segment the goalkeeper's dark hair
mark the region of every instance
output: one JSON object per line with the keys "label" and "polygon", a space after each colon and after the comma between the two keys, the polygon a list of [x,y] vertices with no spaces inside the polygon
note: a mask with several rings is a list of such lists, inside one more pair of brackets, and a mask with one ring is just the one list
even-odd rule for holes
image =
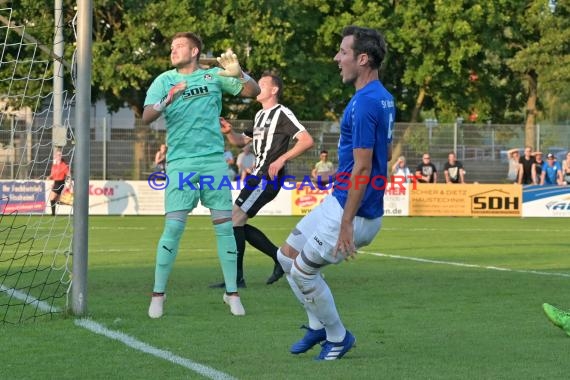
{"label": "goalkeeper's dark hair", "polygon": [[355,58],[359,54],[363,53],[368,55],[369,62],[369,66],[374,69],[378,69],[381,65],[385,57],[387,49],[386,43],[383,36],[377,31],[373,29],[351,25],[344,28],[342,32],[342,37],[351,36],[351,34],[354,38],[352,49],[353,49]]}
{"label": "goalkeeper's dark hair", "polygon": [[191,32],[178,32],[172,37],[172,41],[178,38],[185,38],[191,41],[194,46],[199,49],[198,56],[199,58],[203,47],[203,43],[202,40],[199,35],[196,34]]}
{"label": "goalkeeper's dark hair", "polygon": [[283,92],[283,82],[280,76],[279,76],[275,73],[272,71],[265,71],[261,76],[261,78],[266,77],[270,77],[274,86],[278,87],[277,97],[278,101],[281,97]]}

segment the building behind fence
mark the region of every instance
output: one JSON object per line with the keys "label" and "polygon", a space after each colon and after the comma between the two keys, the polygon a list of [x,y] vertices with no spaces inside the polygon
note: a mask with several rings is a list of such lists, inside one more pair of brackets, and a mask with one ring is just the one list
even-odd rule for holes
{"label": "building behind fence", "polygon": [[[466,182],[493,183],[505,183],[508,167],[506,151],[514,147],[524,148],[524,125],[506,125],[454,123],[450,124],[437,123],[434,119],[423,123],[411,124],[397,123],[393,143],[395,155],[405,155],[410,169],[413,173],[424,152],[429,152],[440,174],[440,182],[443,181],[443,167],[449,152],[454,151],[466,169]],[[118,180],[145,180],[152,171],[155,153],[165,141],[165,130],[159,123],[149,127],[135,120],[136,128],[129,122],[122,124],[120,120],[113,120],[111,126],[106,118],[93,120],[91,130],[91,179]],[[44,179],[48,173],[35,172],[33,163],[51,158],[51,129],[40,129],[24,125],[26,120],[10,120],[10,126],[2,125],[0,132],[0,179],[13,179],[24,178],[24,174],[32,170],[32,178]],[[327,121],[306,121],[302,123],[315,139],[315,147],[287,164],[287,174],[299,177],[309,175],[314,165],[319,159],[319,152],[324,149],[329,150],[329,157],[335,162],[339,133],[338,123]],[[539,138],[535,146],[544,152],[553,152],[561,161],[570,144],[570,129],[542,126],[538,132]],[[234,130],[239,131],[252,125],[252,121],[232,120]],[[240,152],[239,148],[231,147],[235,157]],[[143,157],[136,166],[134,156]],[[142,154],[135,155],[136,148]]]}

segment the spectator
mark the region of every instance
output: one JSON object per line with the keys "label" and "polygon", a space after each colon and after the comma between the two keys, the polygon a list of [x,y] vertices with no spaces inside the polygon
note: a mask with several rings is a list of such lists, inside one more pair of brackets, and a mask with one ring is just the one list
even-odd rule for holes
{"label": "spectator", "polygon": [[546,163],[544,163],[542,167],[541,180],[540,185],[562,185],[563,183],[562,175],[562,171],[561,167],[559,163],[555,161],[555,157],[552,153],[548,153]]}
{"label": "spectator", "polygon": [[542,167],[545,162],[543,160],[542,156],[543,156],[542,152],[538,151],[533,153],[535,160],[534,170],[533,174],[534,184],[540,184],[541,179]]}
{"label": "spectator", "polygon": [[252,173],[255,167],[255,163],[256,157],[251,151],[251,146],[252,145],[248,144],[243,147],[242,152],[238,155],[237,159],[238,175],[242,182],[245,180],[246,176]]}
{"label": "spectator", "polygon": [[404,178],[406,183],[410,182],[411,171],[409,169],[406,165],[406,160],[404,156],[400,156],[394,164],[392,168],[392,172],[393,176],[405,177]]}
{"label": "spectator", "polygon": [[448,155],[448,162],[445,163],[444,168],[444,172],[446,183],[461,183],[461,184],[465,183],[464,179],[465,171],[461,162],[457,161],[456,156],[454,152],[450,152]]}
{"label": "spectator", "polygon": [[519,162],[521,164],[518,179],[518,183],[523,185],[536,184],[533,177],[532,173],[535,166],[535,159],[532,155],[532,147],[526,146],[524,150],[524,154],[523,157],[520,157]]}
{"label": "spectator", "polygon": [[223,156],[228,166],[227,171],[227,175],[230,180],[230,181],[234,181],[236,178],[238,171],[237,165],[235,163],[235,159],[233,154],[230,149],[226,147]]}
{"label": "spectator", "polygon": [[566,158],[563,162],[562,164],[562,168],[563,184],[570,185],[570,151],[568,152],[567,153]]}
{"label": "spectator", "polygon": [[507,178],[509,182],[518,183],[519,173],[521,172],[520,157],[519,148],[513,148],[507,152],[509,160],[509,166],[508,171]]}
{"label": "spectator", "polygon": [[435,166],[431,161],[430,154],[428,153],[424,153],[422,158],[422,162],[417,166],[416,171],[416,176],[419,182],[424,183],[437,183],[437,170]]}
{"label": "spectator", "polygon": [[154,160],[155,170],[158,171],[165,172],[166,162],[167,147],[166,144],[161,144],[159,150],[156,152]]}
{"label": "spectator", "polygon": [[334,166],[332,162],[328,160],[328,151],[323,149],[320,153],[320,160],[317,162],[312,170],[311,174],[313,181],[319,185],[319,186],[323,186],[329,183],[335,173]]}

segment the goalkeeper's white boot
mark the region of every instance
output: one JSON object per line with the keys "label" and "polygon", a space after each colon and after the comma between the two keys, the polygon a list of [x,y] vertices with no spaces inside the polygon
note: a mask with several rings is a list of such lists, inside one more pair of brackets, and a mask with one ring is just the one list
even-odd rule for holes
{"label": "goalkeeper's white boot", "polygon": [[245,311],[240,299],[239,295],[237,294],[228,295],[227,293],[224,293],[223,298],[224,303],[225,303],[230,306],[230,310],[233,315],[237,316],[241,316],[245,315]]}
{"label": "goalkeeper's white boot", "polygon": [[155,319],[160,318],[163,314],[163,308],[166,297],[166,296],[167,295],[164,294],[160,295],[154,295],[152,296],[150,305],[148,311],[148,316],[151,318]]}

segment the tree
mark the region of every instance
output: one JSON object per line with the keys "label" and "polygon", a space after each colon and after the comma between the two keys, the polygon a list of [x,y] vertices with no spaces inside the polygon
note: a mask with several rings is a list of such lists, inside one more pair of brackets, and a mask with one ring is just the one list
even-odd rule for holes
{"label": "tree", "polygon": [[549,9],[547,1],[534,0],[520,10],[516,19],[517,29],[512,38],[514,54],[509,61],[510,68],[525,79],[527,91],[526,102],[525,144],[532,146],[536,143],[536,120],[540,107],[539,98],[548,94],[556,96],[568,96],[568,89],[570,82],[570,6],[567,2],[559,2],[554,10]]}

